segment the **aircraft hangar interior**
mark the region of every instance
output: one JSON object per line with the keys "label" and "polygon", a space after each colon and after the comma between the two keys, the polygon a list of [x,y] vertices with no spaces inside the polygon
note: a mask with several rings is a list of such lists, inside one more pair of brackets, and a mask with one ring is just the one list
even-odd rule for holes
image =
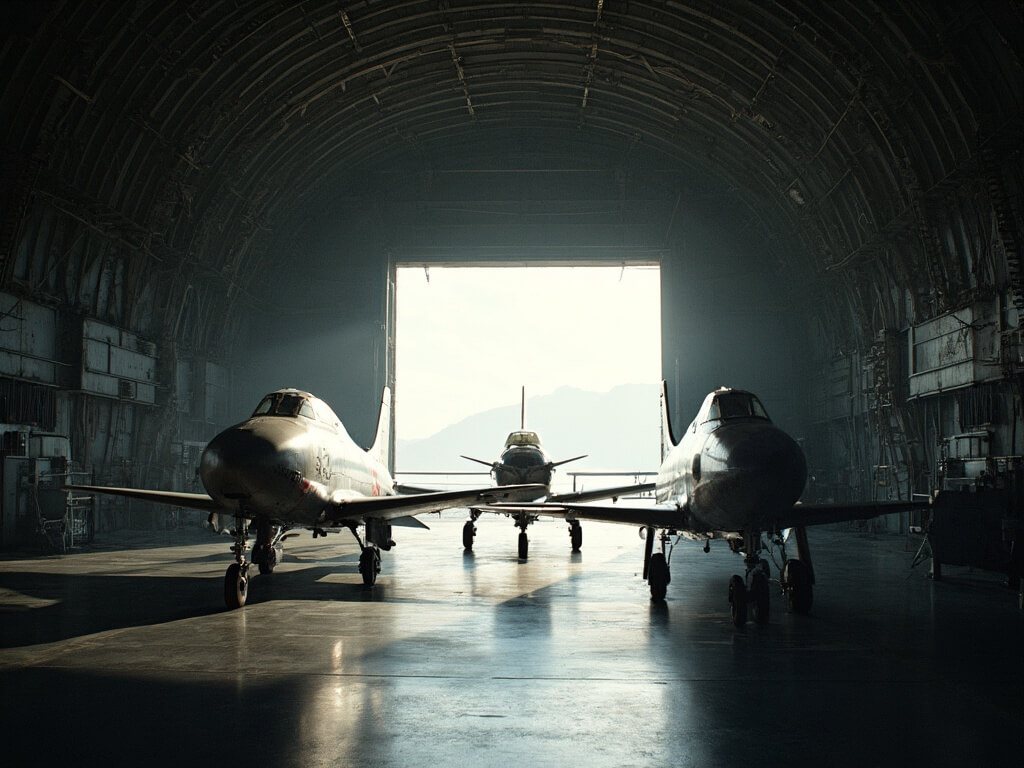
{"label": "aircraft hangar interior", "polygon": [[[279,765],[740,765],[1015,765],[1024,751],[1024,527],[1024,6],[1017,0],[552,0],[473,2],[466,0],[20,0],[2,4],[0,192],[0,741],[19,766],[99,759],[210,764],[257,754]],[[740,621],[729,572],[748,565],[738,590],[754,595],[759,556],[749,529],[727,542],[681,542],[659,562],[655,531],[682,533],[686,524],[590,525],[582,552],[562,520],[537,522],[528,561],[482,521],[476,551],[456,546],[464,518],[422,516],[432,531],[391,528],[392,517],[346,517],[317,455],[318,484],[297,473],[287,481],[338,514],[239,533],[249,496],[205,489],[210,441],[280,386],[302,389],[322,424],[339,418],[357,446],[375,446],[382,391],[402,391],[395,373],[396,272],[400,267],[658,265],[661,277],[661,361],[670,425],[682,437],[708,393],[723,385],[753,392],[806,457],[805,512],[864,503],[904,505],[899,513],[809,529],[817,601]],[[291,525],[314,530],[288,542],[279,572],[246,580],[248,558]],[[192,507],[66,491],[68,485],[165,490]],[[201,530],[218,502],[227,537]],[[800,579],[770,571],[783,594]],[[682,469],[685,482],[700,483],[697,461]],[[652,573],[665,564],[659,600]]]}

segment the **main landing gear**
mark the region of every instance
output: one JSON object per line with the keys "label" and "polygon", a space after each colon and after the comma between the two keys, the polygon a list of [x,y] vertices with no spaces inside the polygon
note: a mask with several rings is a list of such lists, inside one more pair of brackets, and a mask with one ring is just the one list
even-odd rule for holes
{"label": "main landing gear", "polygon": [[252,551],[251,560],[258,566],[260,574],[270,574],[283,557],[283,549],[282,542],[285,537],[287,529],[281,526],[271,525],[269,521],[261,521],[256,523],[256,542]]}
{"label": "main landing gear", "polygon": [[569,521],[569,534],[571,545],[571,550],[573,553],[577,553],[581,551],[583,539],[583,533],[581,524],[577,520]]}
{"label": "main landing gear", "polygon": [[373,586],[381,569],[381,549],[389,550],[396,544],[391,538],[391,525],[385,520],[374,518],[370,518],[365,521],[366,531],[366,544],[360,537],[355,523],[348,526],[360,547],[359,569],[364,585]]}
{"label": "main landing gear", "polygon": [[[770,573],[768,561],[761,558],[761,532],[744,534],[742,546],[746,568],[746,578],[736,575],[732,576],[729,583],[729,598],[732,621],[737,628],[746,624],[749,612],[755,623],[763,625],[768,623],[770,610]],[[785,555],[785,544],[780,537],[777,541],[780,547],[784,564],[781,575],[780,584],[790,612],[805,614],[811,610],[813,574],[805,528],[794,529],[799,559],[787,559]]]}
{"label": "main landing gear", "polygon": [[664,601],[667,593],[667,587],[671,580],[666,549],[670,537],[667,531],[661,531],[658,535],[660,543],[660,551],[656,553],[653,550],[655,537],[657,533],[653,527],[642,529],[646,532],[645,544],[644,578],[648,581],[652,601],[659,603]]}
{"label": "main landing gear", "polygon": [[481,514],[480,510],[470,509],[470,519],[464,524],[462,534],[462,541],[465,552],[472,552],[475,537],[477,530],[475,522]]}
{"label": "main landing gear", "polygon": [[[529,550],[529,540],[526,528],[537,518],[526,514],[514,515],[513,523],[519,529],[517,553],[519,560],[528,560]],[[475,523],[482,513],[478,510],[470,509],[470,519],[465,522],[462,531],[462,542],[465,552],[472,552],[477,531]],[[569,533],[572,552],[580,552],[583,540],[583,533],[581,524],[573,519],[569,524]]]}

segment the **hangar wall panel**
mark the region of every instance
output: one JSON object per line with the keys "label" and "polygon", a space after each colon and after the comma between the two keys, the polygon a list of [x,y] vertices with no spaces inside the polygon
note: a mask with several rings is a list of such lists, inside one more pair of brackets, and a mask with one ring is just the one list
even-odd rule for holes
{"label": "hangar wall panel", "polygon": [[139,338],[136,334],[87,318],[83,323],[82,342],[82,389],[95,394],[153,404],[155,400],[155,383],[157,358],[155,345]]}
{"label": "hangar wall panel", "polygon": [[222,365],[208,361],[205,366],[205,416],[207,423],[224,424],[230,419],[229,410],[230,377],[228,369]]}
{"label": "hangar wall panel", "polygon": [[5,293],[0,293],[0,374],[50,384],[57,383],[57,317],[55,309],[39,305]]}
{"label": "hangar wall panel", "polygon": [[1001,378],[999,329],[994,308],[982,305],[963,308],[912,327],[909,334],[910,354],[909,394],[911,398],[937,394],[948,390],[957,389]]}

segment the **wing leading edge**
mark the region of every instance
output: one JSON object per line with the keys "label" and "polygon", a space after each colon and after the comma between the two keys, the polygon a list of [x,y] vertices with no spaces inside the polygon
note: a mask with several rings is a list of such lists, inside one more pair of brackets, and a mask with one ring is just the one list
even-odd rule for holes
{"label": "wing leading edge", "polygon": [[151,490],[130,488],[82,485],[65,485],[62,490],[119,496],[162,504],[198,509],[211,512],[224,511],[222,506],[207,494]]}
{"label": "wing leading edge", "polygon": [[[451,507],[528,500],[542,495],[545,491],[544,485],[528,484],[414,494],[371,497],[359,497],[328,503],[327,520],[338,523],[370,517],[389,519],[440,511]],[[65,485],[64,490],[118,496],[156,503],[224,513],[229,511],[207,494],[86,485]]]}
{"label": "wing leading edge", "polygon": [[523,484],[417,494],[351,498],[334,503],[326,515],[329,521],[338,523],[370,517],[388,519],[435,512],[455,507],[483,505],[505,502],[525,501],[543,494],[546,489],[542,484]]}
{"label": "wing leading edge", "polygon": [[[618,505],[600,505],[565,503],[546,503],[527,505],[502,504],[486,510],[504,513],[529,510],[536,514],[541,514],[564,518],[568,520],[590,520],[664,529],[686,530],[686,516],[683,509],[673,504],[662,504],[644,507],[630,507]],[[806,504],[798,503],[790,509],[770,519],[767,530],[780,531],[784,529],[867,519],[882,515],[930,508],[930,501],[891,501],[844,504]]]}

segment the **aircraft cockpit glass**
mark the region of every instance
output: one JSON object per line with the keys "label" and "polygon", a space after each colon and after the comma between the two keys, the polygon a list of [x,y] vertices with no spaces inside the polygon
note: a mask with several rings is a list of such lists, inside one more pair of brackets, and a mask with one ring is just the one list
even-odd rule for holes
{"label": "aircraft cockpit glass", "polygon": [[267,395],[260,403],[254,411],[253,416],[265,415],[270,414],[273,410],[275,401],[275,397],[272,395]]}
{"label": "aircraft cockpit glass", "polygon": [[530,431],[517,431],[510,434],[507,439],[505,445],[506,449],[513,446],[522,446],[526,445],[533,446],[539,446],[540,442],[537,433]]}
{"label": "aircraft cockpit glass", "polygon": [[253,416],[268,415],[293,417],[299,415],[312,419],[316,418],[312,408],[306,398],[301,395],[277,392],[266,396],[254,412]]}
{"label": "aircraft cockpit glass", "polygon": [[757,397],[749,393],[743,392],[728,392],[716,395],[708,412],[707,421],[735,419],[733,418],[756,418],[768,420],[768,415]]}
{"label": "aircraft cockpit glass", "polygon": [[329,406],[323,401],[314,397],[310,402],[315,413],[318,421],[331,426],[336,427],[340,425],[340,420]]}

